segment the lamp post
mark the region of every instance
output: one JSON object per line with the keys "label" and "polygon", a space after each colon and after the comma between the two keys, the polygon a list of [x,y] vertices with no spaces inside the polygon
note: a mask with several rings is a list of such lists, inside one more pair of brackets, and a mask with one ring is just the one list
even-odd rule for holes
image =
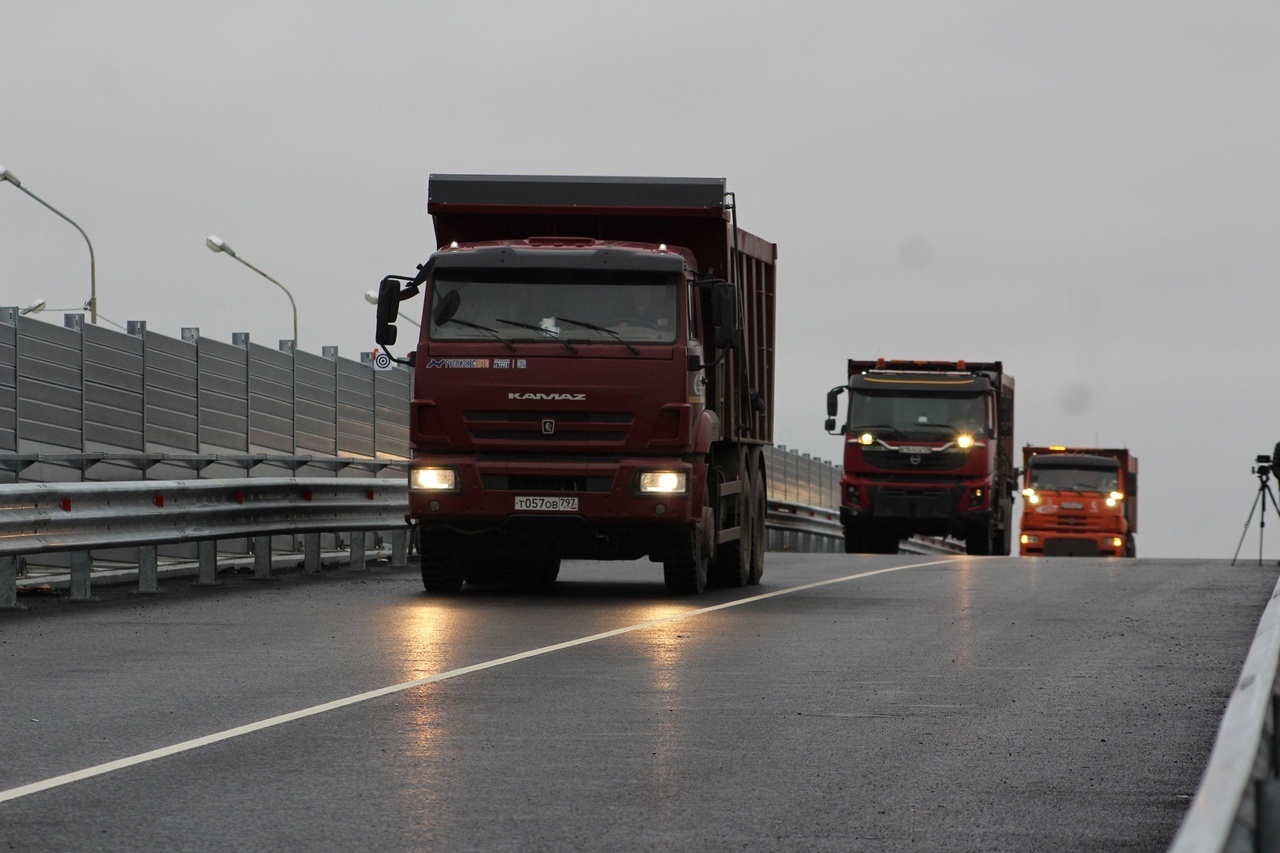
{"label": "lamp post", "polygon": [[85,307],[89,309],[92,323],[96,325],[98,321],[98,305],[96,297],[96,268],[92,244],[84,230],[75,222],[29,190],[7,169],[0,164],[0,182],[6,182],[10,183],[70,224],[83,236],[88,246],[90,259],[91,273],[91,296]]}
{"label": "lamp post", "polygon": [[253,265],[239,257],[234,250],[219,237],[210,235],[206,240],[207,248],[216,253],[224,253],[237,260],[280,288],[288,298],[291,304],[293,317],[293,344],[296,351],[298,347],[298,324],[296,303],[291,293],[284,285]]}
{"label": "lamp post", "polygon": [[[365,292],[364,297],[367,302],[374,305],[378,305],[378,295],[376,291],[370,290]],[[418,328],[421,328],[421,324],[402,312],[398,311],[398,316],[402,319]]]}

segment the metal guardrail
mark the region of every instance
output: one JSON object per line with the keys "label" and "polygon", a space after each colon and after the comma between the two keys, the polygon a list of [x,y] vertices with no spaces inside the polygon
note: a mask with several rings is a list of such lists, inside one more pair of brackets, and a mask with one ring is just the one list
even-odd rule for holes
{"label": "metal guardrail", "polygon": [[775,500],[769,499],[767,503],[766,525],[766,551],[781,551],[832,553],[843,551],[843,532],[838,509]]}
{"label": "metal guardrail", "polygon": [[[305,571],[320,571],[320,533],[393,530],[393,563],[403,565],[407,550],[407,484],[400,480],[365,478],[257,478],[228,480],[137,481],[19,485],[0,488],[0,607],[15,607],[18,557],[69,552],[71,599],[90,599],[91,550],[139,548],[139,589],[155,592],[158,545],[197,542],[200,583],[216,583],[218,540],[252,538],[256,577],[271,577],[271,535],[304,534]],[[352,567],[363,568],[365,548],[363,535],[351,536]]]}
{"label": "metal guardrail", "polygon": [[1280,758],[1277,741],[1278,713],[1276,674],[1280,659],[1280,583],[1278,583],[1261,618],[1238,681],[1226,707],[1204,776],[1170,848],[1170,853],[1214,853],[1280,850]]}

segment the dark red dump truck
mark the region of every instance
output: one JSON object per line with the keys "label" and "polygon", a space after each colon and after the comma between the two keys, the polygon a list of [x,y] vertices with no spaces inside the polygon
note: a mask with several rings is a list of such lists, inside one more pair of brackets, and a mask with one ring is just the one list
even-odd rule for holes
{"label": "dark red dump truck", "polygon": [[[964,540],[968,554],[1010,554],[1013,494],[1016,488],[1013,436],[1014,410],[1014,381],[999,363],[881,360],[872,361],[848,360],[848,382],[828,392],[826,431],[845,435],[841,512],[846,552],[897,553],[900,540],[914,535],[947,536]],[[849,397],[846,415],[837,432],[838,397],[847,392]]]}
{"label": "dark red dump truck", "polygon": [[1138,458],[1125,448],[1073,448],[1064,446],[1026,447],[1023,451],[1023,511],[1020,524],[1020,554],[1024,556],[1136,556]]}
{"label": "dark red dump truck", "polygon": [[384,350],[396,345],[396,316],[403,301],[422,294],[421,334],[407,359],[415,371],[410,420],[409,508],[428,592],[457,592],[463,584],[505,581],[544,586],[555,581],[564,558],[661,562],[666,586],[673,593],[700,593],[708,582],[738,586],[761,580],[766,502],[762,447],[772,443],[774,367],[776,246],[737,228],[735,200],[722,179],[431,175],[427,202],[439,248],[410,276],[387,276],[380,285],[376,339]]}

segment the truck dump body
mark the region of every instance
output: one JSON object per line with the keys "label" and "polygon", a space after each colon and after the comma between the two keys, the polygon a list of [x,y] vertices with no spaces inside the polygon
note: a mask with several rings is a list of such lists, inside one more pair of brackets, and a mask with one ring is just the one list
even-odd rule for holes
{"label": "truck dump body", "polygon": [[424,546],[424,584],[441,592],[500,574],[552,580],[560,558],[631,559],[646,556],[662,564],[669,589],[697,593],[709,579],[731,584],[755,582],[762,571],[764,494],[761,447],[773,441],[775,246],[737,228],[724,179],[432,175],[428,203],[439,247],[395,300],[425,292],[410,423],[412,446],[410,509]]}
{"label": "truck dump body", "polygon": [[1020,530],[1020,553],[1024,556],[1136,556],[1138,459],[1126,449],[1098,448],[1039,447],[1025,446],[1023,452],[1024,502]]}
{"label": "truck dump body", "polygon": [[849,361],[847,385],[832,390],[828,397],[828,431],[834,430],[838,395],[849,393],[847,415],[839,431],[845,435],[842,511],[847,551],[896,552],[899,540],[914,535],[949,536],[965,540],[970,553],[1009,553],[1011,530],[1011,495],[1014,471],[1012,442],[1014,382],[999,362],[986,363],[922,361]]}

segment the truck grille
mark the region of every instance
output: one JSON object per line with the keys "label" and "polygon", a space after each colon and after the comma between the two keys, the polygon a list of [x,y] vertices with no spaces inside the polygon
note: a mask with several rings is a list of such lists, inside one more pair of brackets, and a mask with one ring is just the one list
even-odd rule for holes
{"label": "truck grille", "polygon": [[623,443],[634,420],[632,413],[597,412],[469,411],[464,413],[464,422],[472,438],[478,441],[492,440],[503,441]]}
{"label": "truck grille", "polygon": [[863,458],[868,465],[881,470],[944,471],[958,469],[968,461],[968,453],[961,451],[948,451],[917,455],[904,454],[897,451],[863,449]]}

